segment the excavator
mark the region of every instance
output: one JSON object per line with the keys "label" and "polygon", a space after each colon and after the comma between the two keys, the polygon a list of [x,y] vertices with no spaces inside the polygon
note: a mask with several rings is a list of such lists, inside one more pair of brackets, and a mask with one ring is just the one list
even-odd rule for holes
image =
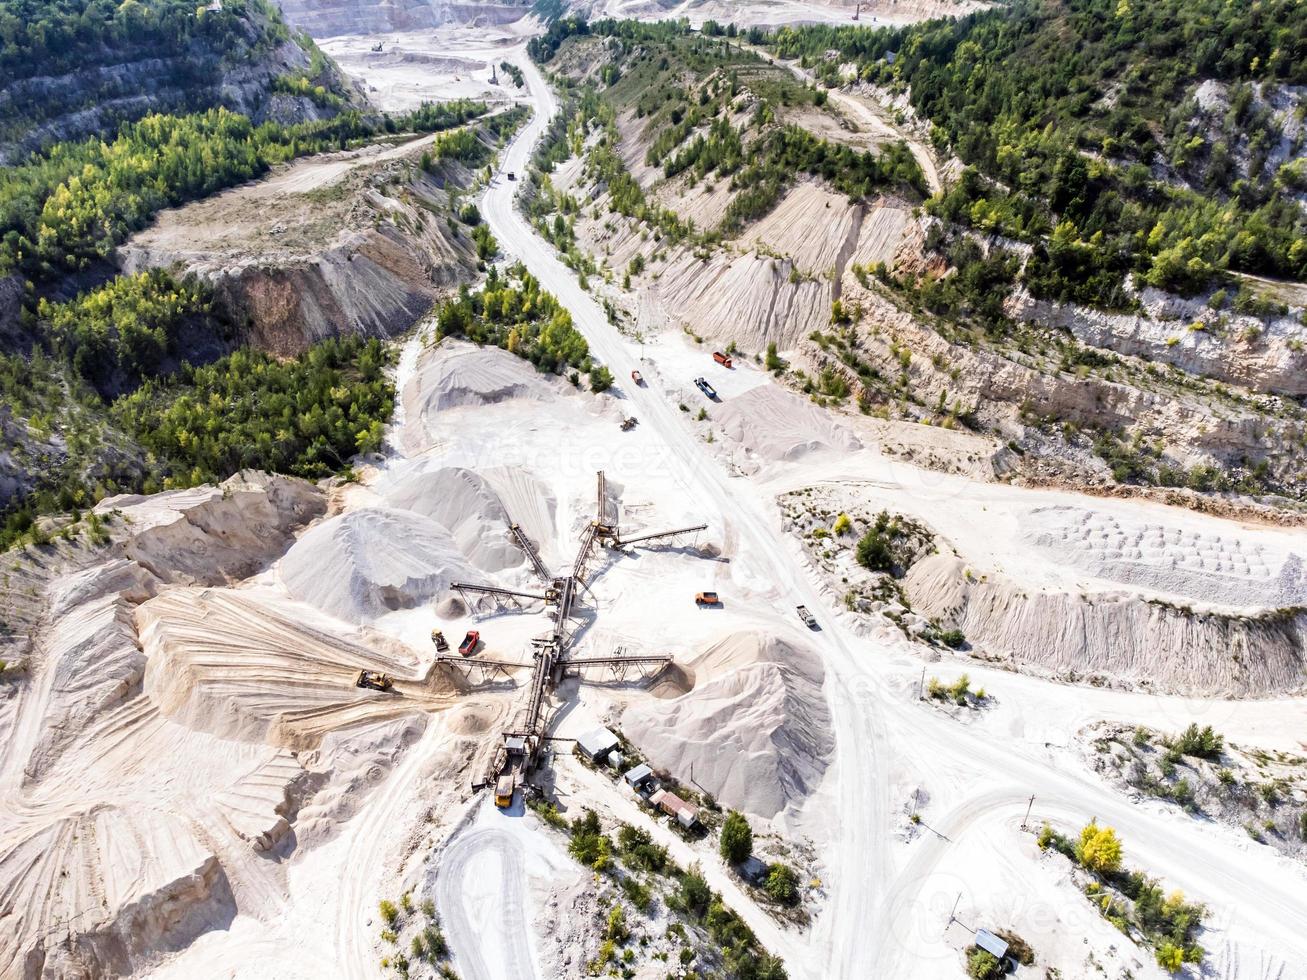
{"label": "excavator", "polygon": [[441,630],[437,629],[433,629],[431,633],[431,639],[435,647],[438,652],[446,652],[449,648],[449,644]]}

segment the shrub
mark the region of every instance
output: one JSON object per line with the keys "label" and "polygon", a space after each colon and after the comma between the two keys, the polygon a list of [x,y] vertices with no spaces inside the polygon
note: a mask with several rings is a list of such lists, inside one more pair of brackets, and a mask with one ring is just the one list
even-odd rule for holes
{"label": "shrub", "polygon": [[1223,737],[1214,731],[1210,725],[1200,729],[1194,722],[1178,737],[1173,747],[1179,753],[1197,758],[1210,759],[1219,757],[1224,747]]}
{"label": "shrub", "polygon": [[778,862],[770,866],[763,889],[774,901],[787,905],[796,904],[799,898],[798,882],[796,872],[787,865]]}
{"label": "shrub", "polygon": [[652,903],[652,894],[649,888],[635,878],[630,876],[622,878],[621,888],[624,895],[637,911],[644,913],[648,911]]}
{"label": "shrub", "polygon": [[383,899],[379,903],[379,909],[381,915],[388,926],[393,926],[397,921],[399,917],[399,910],[392,901]]}
{"label": "shrub", "polygon": [[620,945],[625,943],[630,934],[625,918],[625,912],[621,905],[617,904],[610,910],[604,934],[605,939]]}
{"label": "shrub", "polygon": [[429,924],[421,931],[429,957],[433,960],[445,959],[449,952],[447,943],[440,929],[433,925]]}
{"label": "shrub", "polygon": [[1003,970],[999,960],[987,951],[973,947],[969,953],[967,964],[967,975],[974,980],[999,980],[1003,975]]}
{"label": "shrub", "polygon": [[712,893],[705,879],[696,865],[681,875],[677,896],[678,902],[682,909],[696,918],[702,918],[712,900]]}
{"label": "shrub", "polygon": [[996,930],[995,934],[1008,943],[1008,955],[1021,964],[1028,966],[1033,965],[1035,957],[1032,947],[1020,936],[1010,930]]}
{"label": "shrub", "polygon": [[1182,948],[1169,942],[1163,942],[1157,947],[1155,954],[1158,965],[1172,974],[1179,972],[1184,962],[1184,953]]}
{"label": "shrub", "polygon": [[623,823],[618,834],[618,846],[624,863],[629,867],[662,874],[667,866],[668,860],[666,848],[652,842],[652,838],[647,831]]}
{"label": "shrub", "polygon": [[944,645],[952,649],[960,649],[966,642],[965,634],[959,629],[953,628],[940,633],[938,637],[940,642]]}
{"label": "shrub", "polygon": [[863,535],[856,546],[855,557],[859,564],[872,571],[887,572],[892,570],[894,561],[890,538],[883,532],[874,528]]}
{"label": "shrub", "polygon": [[851,528],[851,518],[845,513],[840,513],[837,517],[831,529],[834,534],[842,536],[847,533]]}
{"label": "shrub", "polygon": [[738,865],[747,859],[752,853],[753,838],[751,829],[744,815],[732,809],[725,819],[720,836],[720,851],[722,856],[728,863]]}
{"label": "shrub", "polygon": [[597,365],[590,370],[589,375],[590,385],[593,392],[600,393],[608,390],[613,384],[613,376],[610,370],[605,366],[601,365]]}
{"label": "shrub", "polygon": [[1107,827],[1100,828],[1096,823],[1091,822],[1082,829],[1079,842],[1075,850],[1076,859],[1087,869],[1100,874],[1110,874],[1119,870],[1121,863],[1121,845],[1113,828]]}

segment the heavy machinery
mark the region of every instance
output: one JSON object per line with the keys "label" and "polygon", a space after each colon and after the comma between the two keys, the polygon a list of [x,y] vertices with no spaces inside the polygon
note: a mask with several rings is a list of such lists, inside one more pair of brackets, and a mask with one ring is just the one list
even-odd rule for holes
{"label": "heavy machinery", "polygon": [[620,425],[621,431],[629,431],[637,424],[638,420],[634,417],[624,418]]}
{"label": "heavy machinery", "polygon": [[502,810],[511,807],[514,794],[514,776],[510,773],[505,773],[497,778],[495,792],[495,805]]}
{"label": "heavy machinery", "polygon": [[713,359],[716,363],[728,368],[732,368],[733,365],[731,357],[725,353],[718,351],[714,351],[712,355]]}
{"label": "heavy machinery", "polygon": [[807,608],[805,605],[798,605],[796,610],[801,620],[809,629],[813,629],[817,628],[817,620]]}
{"label": "heavy machinery", "polygon": [[476,649],[480,641],[480,636],[479,631],[473,630],[467,632],[458,649],[460,655],[466,657],[471,655]]}
{"label": "heavy machinery", "polygon": [[446,652],[449,648],[449,644],[442,631],[434,628],[431,633],[431,639],[438,652]]}
{"label": "heavy machinery", "polygon": [[704,395],[713,400],[717,400],[717,394],[714,388],[702,377],[694,378],[694,383],[701,391]]}
{"label": "heavy machinery", "polygon": [[386,673],[364,669],[359,671],[355,681],[357,687],[385,692],[391,690],[393,683],[392,679]]}
{"label": "heavy machinery", "polygon": [[696,594],[695,599],[696,605],[700,607],[709,606],[717,606],[722,604],[718,594],[714,591],[704,591]]}

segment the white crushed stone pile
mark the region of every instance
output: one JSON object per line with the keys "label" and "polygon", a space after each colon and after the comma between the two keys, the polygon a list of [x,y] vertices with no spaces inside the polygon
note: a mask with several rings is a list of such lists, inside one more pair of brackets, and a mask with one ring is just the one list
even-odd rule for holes
{"label": "white crushed stone pile", "polygon": [[[422,351],[415,370],[400,394],[405,424],[401,442],[403,450],[414,457],[458,436],[457,427],[445,413],[458,408],[491,406],[520,401],[540,402],[554,399],[560,389],[530,363],[497,347],[481,347],[462,341],[447,339]],[[484,449],[484,462],[493,462],[493,447],[488,445]]]}
{"label": "white crushed stone pile", "polygon": [[471,470],[455,467],[444,467],[433,471],[410,473],[391,484],[378,486],[378,491],[392,507],[410,511],[431,519],[449,532],[458,548],[474,566],[489,572],[498,572],[523,564],[523,552],[512,542],[508,533],[510,515],[496,491],[487,480]]}
{"label": "white crushed stone pile", "polygon": [[394,610],[426,603],[447,591],[453,581],[481,581],[486,576],[470,564],[447,529],[416,513],[388,508],[369,508],[340,515],[311,528],[286,554],[280,565],[281,577],[291,595],[347,622],[364,623]]}
{"label": "white crushed stone pile", "polygon": [[824,668],[813,652],[761,634],[745,632],[727,636],[687,666],[696,681],[689,692],[677,698],[630,706],[622,715],[622,730],[655,766],[667,769],[679,779],[688,780],[692,765],[694,780],[725,804],[769,819],[800,804],[815,790],[828,765],[834,746],[830,717],[823,691]]}
{"label": "white crushed stone pile", "polygon": [[769,385],[760,385],[725,403],[714,415],[714,420],[726,436],[749,451],[770,461],[797,461],[810,454],[824,451],[851,452],[862,448],[862,444],[852,432],[834,420],[831,414],[780,387]]}

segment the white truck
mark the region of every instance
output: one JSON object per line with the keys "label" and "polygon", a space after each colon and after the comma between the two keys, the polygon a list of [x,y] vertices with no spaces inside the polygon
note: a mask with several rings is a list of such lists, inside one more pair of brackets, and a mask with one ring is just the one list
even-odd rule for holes
{"label": "white truck", "polygon": [[817,621],[805,605],[798,605],[796,610],[800,618],[809,629],[813,629],[817,628]]}

